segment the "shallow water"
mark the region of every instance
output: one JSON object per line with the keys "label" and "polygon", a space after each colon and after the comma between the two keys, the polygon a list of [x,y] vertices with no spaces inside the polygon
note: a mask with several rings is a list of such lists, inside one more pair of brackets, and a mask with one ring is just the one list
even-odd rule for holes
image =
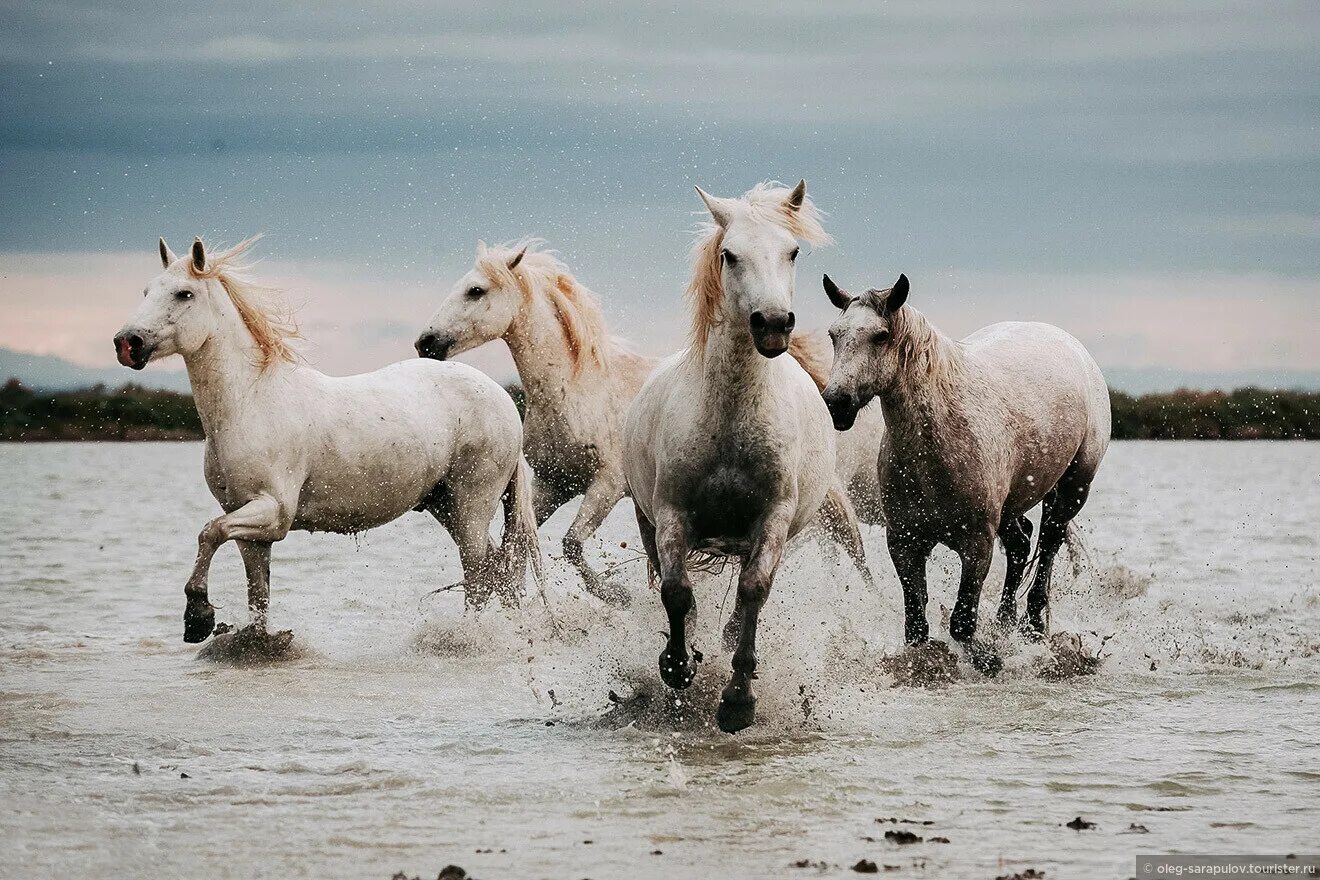
{"label": "shallow water", "polygon": [[[717,638],[729,575],[700,577],[694,641],[706,658],[685,706],[672,707],[654,672],[665,618],[635,553],[631,510],[620,504],[593,550],[637,596],[632,608],[617,612],[583,596],[565,564],[551,560],[550,600],[563,631],[556,635],[539,607],[464,617],[457,593],[425,594],[460,578],[453,543],[422,513],[360,537],[296,534],[275,548],[271,624],[296,630],[301,660],[241,669],[199,660],[181,640],[182,591],[200,526],[216,511],[202,484],[200,444],[0,445],[0,785],[0,875],[375,877],[430,875],[455,862],[478,877],[853,876],[849,866],[866,857],[897,877],[994,877],[1033,867],[1053,878],[1129,877],[1135,852],[1313,852],[1320,773],[1319,443],[1123,443],[1113,446],[1080,522],[1085,549],[1056,579],[1053,623],[1106,655],[1097,676],[1042,681],[1042,648],[1009,641],[1004,675],[933,689],[894,687],[883,658],[901,646],[900,596],[879,529],[866,534],[880,592],[868,592],[847,565],[807,540],[789,558],[763,617],[757,726],[734,737],[713,730],[713,707],[729,665]],[[220,619],[242,624],[247,617],[238,552],[224,548],[211,577]],[[953,599],[951,555],[932,562],[932,627]],[[543,546],[553,550],[572,516],[566,509],[548,523]],[[894,844],[883,833],[898,828],[950,841]],[[1003,568],[998,560],[984,597],[983,621],[992,616]],[[1080,814],[1097,828],[1076,832],[1063,824]]]}

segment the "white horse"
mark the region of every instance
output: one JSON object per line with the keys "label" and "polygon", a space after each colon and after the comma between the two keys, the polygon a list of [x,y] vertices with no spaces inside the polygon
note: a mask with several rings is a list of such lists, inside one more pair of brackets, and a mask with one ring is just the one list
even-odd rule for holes
{"label": "white horse", "polygon": [[422,357],[444,360],[498,338],[507,342],[525,393],[524,452],[534,471],[534,503],[538,525],[579,494],[584,498],[562,542],[565,557],[579,570],[588,591],[609,602],[627,601],[622,589],[605,581],[584,559],[583,545],[627,492],[623,471],[622,427],[627,408],[658,361],[632,351],[624,340],[609,336],[596,298],[554,254],[537,249],[540,240],[529,240],[510,247],[489,247],[478,241],[474,267],[460,278],[415,343]]}
{"label": "white horse", "polygon": [[[225,513],[202,528],[195,567],[185,587],[184,641],[203,642],[214,630],[215,614],[208,597],[207,575],[214,552],[226,541],[236,540],[247,571],[251,624],[246,633],[280,649],[289,644],[291,632],[266,637],[271,545],[293,529],[355,533],[387,523],[413,509],[430,511],[457,541],[468,604],[479,607],[495,589],[506,603],[515,601],[528,563],[540,571],[527,468],[521,458],[521,423],[511,397],[487,376],[468,366],[411,360],[348,378],[332,378],[298,362],[288,340],[297,334],[290,318],[281,318],[261,290],[244,279],[234,262],[256,241],[255,237],[219,254],[208,254],[199,239],[181,260],[160,240],[163,271],[147,285],[141,305],[114,339],[119,363],[140,370],[150,361],[180,353],[184,360],[205,434],[205,479]],[[488,529],[503,496],[505,512],[502,547],[495,549]]]}
{"label": "white horse", "polygon": [[759,613],[767,598],[786,543],[820,513],[824,504],[838,511],[837,521],[852,522],[852,552],[862,558],[861,542],[851,508],[835,474],[835,436],[819,389],[797,360],[786,356],[794,326],[792,303],[798,242],[823,243],[830,241],[802,181],[792,190],[762,183],[738,199],[713,197],[698,189],[715,222],[694,248],[695,272],[689,288],[694,311],[691,347],[667,359],[646,383],[629,412],[624,434],[625,470],[646,552],[661,578],[661,593],[671,629],[659,660],[660,676],[672,688],[686,688],[694,678],[685,637],[685,618],[694,603],[687,562],[694,553],[741,559],[736,616],[740,623],[731,679],[722,695],[717,717],[720,729],[735,733],[754,721],[755,638]]}
{"label": "white horse", "polygon": [[1050,570],[1070,522],[1083,506],[1110,439],[1111,419],[1107,385],[1096,363],[1079,341],[1059,328],[1043,323],[1004,322],[985,327],[955,344],[906,303],[910,287],[904,275],[890,290],[872,290],[855,297],[841,290],[826,276],[823,284],[832,303],[844,312],[831,328],[836,355],[825,399],[838,429],[847,429],[861,406],[878,397],[887,427],[878,472],[887,522],[888,546],[904,592],[906,642],[917,645],[928,640],[926,561],[936,543],[946,544],[961,557],[961,580],[949,630],[981,672],[994,673],[1001,664],[991,647],[975,640],[980,593],[990,565],[996,535],[1006,547],[1008,570],[998,616],[1004,625],[1016,624],[1016,592],[1029,562],[1031,525],[1024,514],[1043,501],[1035,578],[1027,596],[1026,632],[1039,637],[1047,631]]}

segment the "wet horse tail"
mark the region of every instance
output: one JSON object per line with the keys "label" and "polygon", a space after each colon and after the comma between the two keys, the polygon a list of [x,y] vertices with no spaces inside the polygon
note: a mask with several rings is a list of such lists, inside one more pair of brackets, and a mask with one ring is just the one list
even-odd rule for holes
{"label": "wet horse tail", "polygon": [[502,499],[504,511],[504,528],[499,551],[498,571],[501,588],[514,597],[520,593],[527,573],[530,569],[542,599],[548,605],[544,588],[544,575],[537,531],[537,522],[532,499],[530,468],[524,456],[520,455]]}

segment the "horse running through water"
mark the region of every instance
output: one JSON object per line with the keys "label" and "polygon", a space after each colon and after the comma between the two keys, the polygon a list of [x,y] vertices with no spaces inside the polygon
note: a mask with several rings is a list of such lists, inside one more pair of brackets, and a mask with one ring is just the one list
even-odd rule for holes
{"label": "horse running through water", "polygon": [[903,587],[906,642],[917,645],[928,640],[926,561],[935,544],[945,544],[961,557],[961,579],[949,631],[981,672],[994,674],[1001,662],[991,647],[975,639],[981,588],[989,569],[996,535],[1004,545],[1009,563],[997,620],[1007,627],[1017,623],[1016,593],[1029,563],[1032,529],[1025,513],[1043,502],[1035,575],[1028,595],[1023,630],[1037,638],[1047,632],[1051,568],[1069,524],[1083,506],[1110,439],[1111,422],[1108,388],[1099,368],[1081,343],[1062,329],[1043,323],[1006,322],[989,325],[956,344],[906,302],[910,286],[905,275],[890,290],[870,290],[855,297],[840,289],[826,276],[823,283],[831,302],[844,311],[831,328],[836,358],[824,397],[838,429],[847,429],[864,403],[879,398],[887,427],[878,472],[886,518],[889,551]]}
{"label": "horse running through water", "polygon": [[852,509],[835,473],[835,435],[818,388],[796,359],[786,357],[794,325],[792,306],[798,240],[819,244],[829,241],[802,181],[792,190],[762,183],[739,199],[715,198],[697,189],[715,221],[695,246],[695,274],[688,288],[694,312],[691,346],[666,360],[645,384],[628,415],[624,435],[625,468],[644,547],[661,580],[661,595],[671,628],[658,664],[663,681],[672,688],[688,688],[694,677],[686,640],[686,617],[694,602],[687,566],[694,553],[741,560],[735,618],[739,623],[732,678],[723,692],[716,718],[722,731],[735,732],[752,724],[755,710],[756,638],[758,619],[787,543],[825,508],[837,511],[837,521],[851,523],[850,552],[866,566]]}
{"label": "horse running through water", "polygon": [[[256,241],[255,237],[219,254],[208,254],[200,239],[179,259],[160,241],[163,271],[147,285],[139,309],[114,339],[119,363],[137,369],[174,353],[183,356],[206,437],[204,473],[210,490],[225,512],[202,528],[195,567],[185,587],[184,641],[203,642],[214,630],[215,614],[208,596],[208,572],[213,555],[227,540],[236,540],[246,569],[251,620],[247,634],[282,649],[292,634],[266,635],[271,547],[292,529],[356,533],[391,521],[411,510],[427,510],[447,529],[459,547],[468,606],[480,607],[495,590],[506,604],[516,601],[529,562],[539,577],[539,559],[528,471],[521,457],[521,426],[515,404],[498,384],[470,366],[411,359],[358,377],[332,378],[298,362],[289,340],[297,333],[290,319],[279,317],[265,291],[246,281],[235,261]],[[500,548],[493,544],[488,529],[503,497],[505,531]]]}
{"label": "horse running through water", "polygon": [[[625,340],[609,334],[596,296],[537,238],[506,246],[490,246],[478,241],[474,266],[457,281],[415,343],[419,355],[443,361],[496,339],[503,339],[511,353],[525,393],[524,452],[534,471],[535,510],[539,524],[579,494],[584,497],[562,542],[564,556],[578,570],[588,591],[609,602],[627,602],[627,592],[602,578],[585,559],[583,545],[627,492],[622,434],[628,408],[659,361],[636,353]],[[878,412],[868,427],[840,438],[840,447],[850,450],[845,485],[856,485],[868,511],[874,509],[875,456],[878,450]],[[823,388],[832,354],[827,342],[793,336],[789,351]],[[828,523],[833,537],[846,532],[848,524]],[[855,463],[869,458],[870,464],[859,469]]]}
{"label": "horse running through water", "polygon": [[622,430],[626,409],[658,361],[633,352],[623,340],[609,336],[595,295],[581,283],[554,254],[537,249],[540,241],[531,240],[509,247],[489,247],[478,241],[475,265],[455,285],[415,343],[420,356],[444,360],[500,337],[508,344],[525,393],[524,450],[534,472],[534,503],[538,525],[579,494],[584,498],[562,542],[564,556],[579,571],[587,591],[610,602],[625,602],[627,594],[601,577],[584,559],[583,545],[627,492],[623,471]]}

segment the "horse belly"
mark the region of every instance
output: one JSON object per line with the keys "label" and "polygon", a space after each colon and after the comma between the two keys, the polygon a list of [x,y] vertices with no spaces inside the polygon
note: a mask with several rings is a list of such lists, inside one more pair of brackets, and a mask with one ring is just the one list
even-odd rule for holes
{"label": "horse belly", "polygon": [[311,531],[356,532],[386,524],[409,512],[440,481],[441,473],[423,458],[411,458],[402,455],[390,459],[389,466],[373,464],[314,470],[304,484],[293,527]]}
{"label": "horse belly", "polygon": [[716,465],[692,490],[689,501],[690,525],[694,545],[715,544],[732,547],[745,547],[756,526],[766,514],[776,497],[774,476],[760,468],[734,465]]}

